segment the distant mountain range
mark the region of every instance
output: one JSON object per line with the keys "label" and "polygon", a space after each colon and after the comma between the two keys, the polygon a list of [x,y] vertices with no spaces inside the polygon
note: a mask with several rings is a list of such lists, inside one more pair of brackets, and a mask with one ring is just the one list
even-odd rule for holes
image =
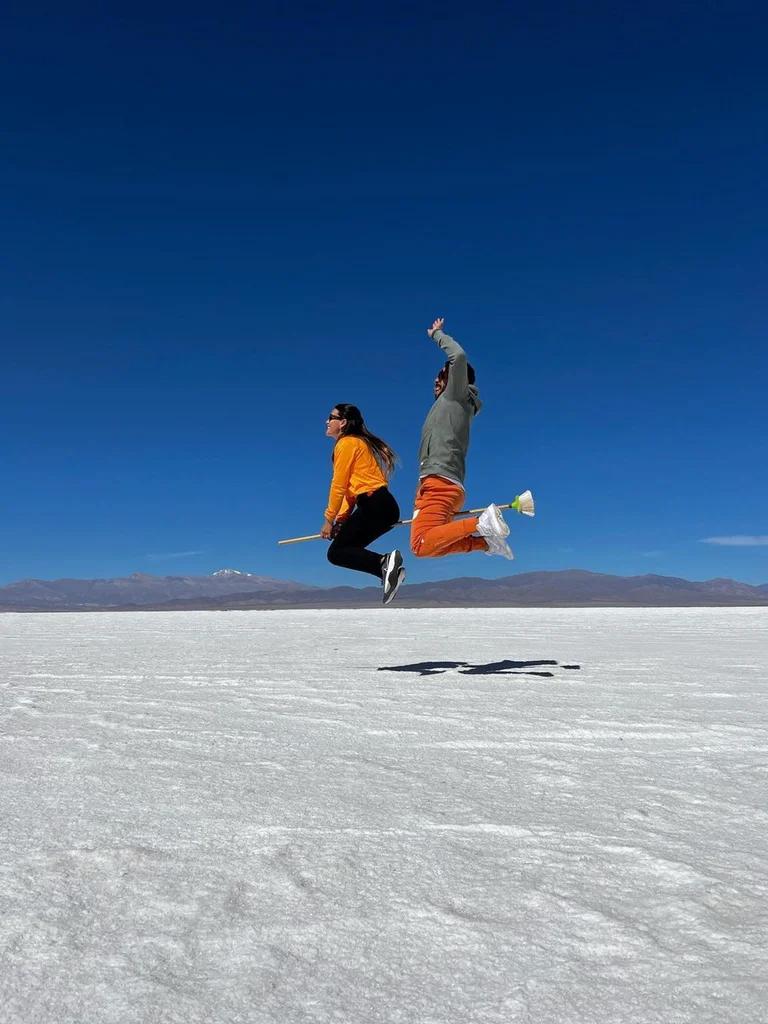
{"label": "distant mountain range", "polygon": [[0,610],[79,610],[152,606],[174,601],[204,602],[224,600],[232,594],[240,597],[267,592],[274,595],[285,592],[296,593],[318,589],[302,584],[258,575],[231,569],[221,569],[208,576],[173,576],[165,577],[136,573],[124,578],[87,580],[61,579],[50,581],[34,579],[17,582],[0,588]]}
{"label": "distant mountain range", "polygon": [[[87,580],[24,580],[0,588],[0,611],[46,611],[319,608],[348,608],[374,606],[381,603],[381,590],[377,586],[321,588],[225,568],[206,576],[160,577],[136,572],[126,578]],[[525,573],[491,580],[469,577],[403,586],[396,605],[407,607],[586,607],[768,606],[768,584],[754,586],[724,578],[700,582],[656,575],[624,577],[579,570]]]}

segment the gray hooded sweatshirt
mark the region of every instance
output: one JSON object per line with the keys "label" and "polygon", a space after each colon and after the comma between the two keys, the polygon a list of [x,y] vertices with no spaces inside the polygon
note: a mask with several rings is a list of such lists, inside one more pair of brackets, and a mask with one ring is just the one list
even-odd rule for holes
{"label": "gray hooded sweatshirt", "polygon": [[433,339],[445,353],[450,364],[448,382],[444,391],[435,401],[425,421],[422,431],[419,452],[419,476],[437,475],[453,481],[463,486],[466,456],[469,445],[470,423],[482,406],[476,387],[468,383],[466,353],[455,340],[439,329],[433,333]]}

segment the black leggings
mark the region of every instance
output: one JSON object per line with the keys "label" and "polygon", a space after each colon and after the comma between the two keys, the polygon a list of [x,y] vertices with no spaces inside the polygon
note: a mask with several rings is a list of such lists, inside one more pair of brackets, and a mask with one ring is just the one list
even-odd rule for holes
{"label": "black leggings", "polygon": [[397,502],[385,486],[369,495],[358,495],[354,511],[342,525],[329,547],[327,557],[332,564],[371,574],[382,579],[381,556],[365,549],[369,544],[392,528],[399,518],[400,512]]}

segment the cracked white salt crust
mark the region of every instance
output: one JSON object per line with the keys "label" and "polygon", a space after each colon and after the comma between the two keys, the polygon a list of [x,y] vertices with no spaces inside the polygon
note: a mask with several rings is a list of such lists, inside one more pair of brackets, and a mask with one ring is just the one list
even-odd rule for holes
{"label": "cracked white salt crust", "polygon": [[768,609],[409,610],[0,615],[0,1023],[5,1024],[208,1024],[338,1022],[396,1024],[764,1024],[768,987]]}

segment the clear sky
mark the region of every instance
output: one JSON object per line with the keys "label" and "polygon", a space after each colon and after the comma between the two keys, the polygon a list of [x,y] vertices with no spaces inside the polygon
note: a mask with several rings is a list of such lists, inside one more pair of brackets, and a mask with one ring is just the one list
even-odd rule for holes
{"label": "clear sky", "polygon": [[440,356],[424,329],[439,314],[474,362],[485,407],[474,426],[466,489],[472,506],[507,500],[529,486],[538,499],[536,520],[512,519],[516,563],[476,555],[409,563],[409,580],[567,568],[768,582],[766,354],[768,15],[759,3],[514,3],[74,4],[44,7],[31,1],[3,13],[2,292],[0,583],[30,577],[205,573],[226,566],[319,584],[368,582],[326,563],[323,541],[278,549],[276,539],[319,530],[331,470],[324,420],[335,402],[353,402],[402,456],[392,487],[407,515],[416,479],[416,449]]}

